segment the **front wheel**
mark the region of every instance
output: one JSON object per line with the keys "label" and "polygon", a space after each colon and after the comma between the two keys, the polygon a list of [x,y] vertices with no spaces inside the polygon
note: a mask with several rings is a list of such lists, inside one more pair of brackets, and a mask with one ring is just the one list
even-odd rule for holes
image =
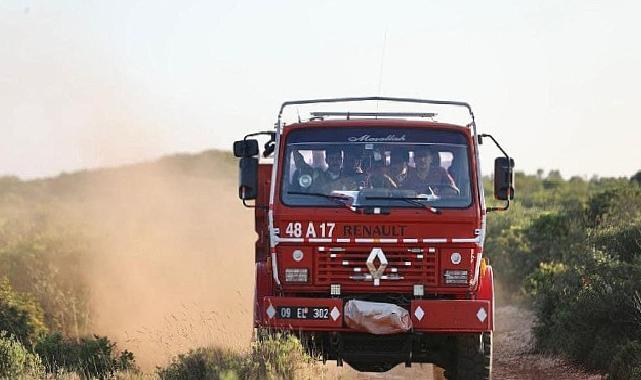
{"label": "front wheel", "polygon": [[492,332],[487,332],[480,334],[471,334],[461,335],[456,338],[456,347],[455,352],[446,370],[446,378],[449,380],[470,380],[475,379],[490,380],[492,369]]}

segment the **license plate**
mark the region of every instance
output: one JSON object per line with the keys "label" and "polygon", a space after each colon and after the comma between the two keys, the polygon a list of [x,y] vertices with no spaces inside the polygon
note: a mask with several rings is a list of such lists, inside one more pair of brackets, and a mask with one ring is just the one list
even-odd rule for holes
{"label": "license plate", "polygon": [[329,319],[329,308],[325,307],[301,306],[281,306],[277,308],[277,317],[281,319],[297,319],[320,320]]}

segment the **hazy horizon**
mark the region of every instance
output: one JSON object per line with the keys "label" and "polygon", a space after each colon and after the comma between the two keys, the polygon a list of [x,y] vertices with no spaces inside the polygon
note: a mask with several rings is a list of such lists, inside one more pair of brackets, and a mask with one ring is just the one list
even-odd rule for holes
{"label": "hazy horizon", "polygon": [[[0,32],[5,37],[0,54],[0,112],[4,117],[0,134],[0,174],[27,178],[50,177],[65,172],[144,161],[179,152],[195,153],[209,149],[229,150],[232,142],[248,133],[272,128],[280,102],[291,99],[375,95],[470,101],[475,111],[480,132],[494,134],[516,161],[517,169],[533,175],[537,169],[558,169],[564,177],[578,176],[630,177],[641,168],[641,151],[637,146],[641,138],[635,110],[639,100],[641,56],[641,26],[635,21],[641,5],[631,0],[607,3],[579,1],[517,4],[509,1],[445,3],[410,2],[392,5],[385,2],[338,2],[306,3],[287,1],[270,4],[258,2],[180,2],[160,4],[147,0],[131,2],[65,1],[11,1],[0,3]],[[490,173],[496,150],[487,143],[482,151],[484,173]]]}
{"label": "hazy horizon", "polygon": [[[0,174],[0,178],[6,178],[15,177],[22,181],[33,181],[53,179],[66,175],[71,175],[80,174],[89,171],[107,169],[116,169],[125,168],[138,165],[153,164],[165,158],[177,155],[198,155],[212,150],[224,152],[232,154],[231,150],[217,149],[190,152],[176,152],[164,154],[159,156],[130,162],[115,163],[110,165],[106,165],[90,167],[78,168],[71,170],[64,170],[57,173],[39,176],[34,176],[28,177],[12,174]],[[539,170],[543,170],[542,177],[545,178],[553,171],[559,171],[563,179],[567,180],[574,176],[578,176],[585,180],[589,180],[595,177],[600,178],[630,178],[635,174],[619,176],[600,176],[596,174],[590,175],[568,175],[562,172],[558,169],[553,168],[548,170],[541,168]],[[537,170],[530,172],[517,167],[516,174],[521,173],[525,175],[538,175]],[[492,171],[483,173],[484,176],[492,175]],[[211,174],[218,174],[213,172]]]}

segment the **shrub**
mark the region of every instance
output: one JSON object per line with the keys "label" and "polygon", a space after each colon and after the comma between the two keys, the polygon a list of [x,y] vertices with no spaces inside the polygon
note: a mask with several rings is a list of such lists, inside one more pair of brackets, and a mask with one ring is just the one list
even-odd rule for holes
{"label": "shrub", "polygon": [[4,331],[0,331],[0,379],[10,379],[25,378],[29,377],[38,378],[44,376],[44,368],[39,357],[29,352],[26,347],[13,337],[9,335]]}
{"label": "shrub", "polygon": [[293,336],[288,334],[277,334],[270,335],[265,339],[259,340],[253,344],[250,357],[251,370],[249,372],[252,378],[277,378],[291,379],[296,378],[299,371],[313,364],[313,359],[306,354],[304,349],[299,340]]}
{"label": "shrub", "polygon": [[561,352],[592,369],[606,370],[612,357],[617,353],[619,343],[631,339],[641,339],[638,321],[638,312],[633,295],[640,290],[640,286],[635,279],[641,278],[641,268],[635,266],[605,263],[592,268],[574,267],[560,264],[552,265],[542,264],[540,269],[528,278],[528,288],[535,296],[538,321],[534,331],[539,349],[550,352]]}
{"label": "shrub", "polygon": [[617,354],[613,358],[609,368],[609,373],[608,380],[632,380],[641,378],[641,344],[637,341],[631,341],[620,347]]}
{"label": "shrub", "polygon": [[[631,374],[639,370],[633,358],[635,345],[641,341],[641,285],[638,281],[641,276],[641,193],[637,187],[628,185],[609,187],[595,194],[588,199],[584,208],[563,208],[554,213],[542,214],[525,230],[526,244],[531,250],[534,260],[540,260],[538,267],[527,276],[523,286],[528,294],[534,297],[538,320],[534,330],[537,347],[545,352],[562,353],[589,368],[603,371],[610,370],[614,379],[635,378]],[[612,361],[612,357],[619,357],[618,365]],[[621,346],[622,342],[637,342],[632,344]]]}
{"label": "shrub", "polygon": [[39,338],[47,332],[44,322],[44,314],[39,304],[30,295],[16,292],[12,289],[8,279],[0,279],[0,330],[5,331],[12,335],[17,340],[28,347],[32,347]]}
{"label": "shrub", "polygon": [[0,273],[4,273],[14,289],[21,292],[28,293],[38,302],[44,312],[44,320],[49,329],[77,336],[86,333],[88,324],[88,290],[84,263],[89,250],[83,234],[70,226],[54,222],[52,216],[44,212],[27,217],[23,216],[11,216],[5,224],[0,223]]}
{"label": "shrub", "polygon": [[620,260],[630,263],[641,257],[641,218],[631,221],[629,220],[621,221],[617,226],[608,226],[595,231],[593,239],[594,243],[598,248],[608,252],[613,259]]}
{"label": "shrub", "polygon": [[246,359],[240,354],[229,350],[211,347],[213,348],[199,348],[195,350],[191,350],[186,354],[182,354],[172,360],[170,364],[165,368],[159,368],[157,372],[160,378],[164,380],[178,380],[182,379],[189,380],[212,379],[232,379],[245,378],[244,374],[247,366]]}
{"label": "shrub", "polygon": [[75,340],[63,337],[59,332],[44,337],[36,346],[36,351],[43,361],[48,373],[57,373],[63,371],[74,372],[86,377],[104,379],[114,376],[117,372],[126,371],[136,371],[134,354],[126,350],[119,352],[115,343],[110,342],[108,338],[99,336],[85,337]]}
{"label": "shrub", "polygon": [[202,348],[191,350],[188,354],[180,355],[172,360],[168,366],[157,370],[159,377],[164,380],[173,380],[184,379],[189,380],[212,379],[292,379],[306,376],[300,372],[310,365],[312,361],[310,357],[305,354],[302,346],[296,338],[290,335],[273,334],[253,344],[250,352],[244,354],[226,349],[214,348]]}

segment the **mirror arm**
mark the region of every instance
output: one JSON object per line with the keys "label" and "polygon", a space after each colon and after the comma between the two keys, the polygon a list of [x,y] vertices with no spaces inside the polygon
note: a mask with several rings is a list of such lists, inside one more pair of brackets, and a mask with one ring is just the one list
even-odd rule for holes
{"label": "mirror arm", "polygon": [[508,162],[510,158],[506,151],[502,148],[498,142],[492,135],[488,134],[481,134],[480,137],[489,137],[495,144],[498,148],[504,155],[508,160]]}
{"label": "mirror arm", "polygon": [[266,135],[270,136],[270,139],[266,142],[264,146],[263,157],[268,157],[274,150],[275,136],[276,136],[275,132],[271,131],[261,131],[253,133],[252,133],[245,136],[243,139],[245,141],[250,137],[258,136],[262,135]]}
{"label": "mirror arm", "polygon": [[245,136],[243,140],[247,140],[248,137],[250,137],[262,135],[274,135],[274,132],[272,131],[260,131],[258,132],[252,133]]}
{"label": "mirror arm", "polygon": [[[510,157],[507,152],[503,149],[496,139],[490,134],[480,134],[479,136],[483,138],[486,137],[490,138],[507,159],[508,165],[510,165]],[[485,212],[506,211],[509,209],[510,203],[510,195],[509,193],[505,205],[502,207],[488,207]],[[512,188],[512,183],[509,183],[509,188]],[[510,176],[510,182],[513,176]]]}
{"label": "mirror arm", "polygon": [[269,208],[268,206],[257,206],[254,200],[254,204],[251,204],[247,203],[247,200],[243,199],[242,202],[243,205],[248,208],[256,208],[266,210],[270,209]]}
{"label": "mirror arm", "polygon": [[504,206],[502,207],[487,207],[486,210],[487,213],[491,212],[502,211],[506,211],[509,209],[510,203],[509,197],[508,196],[508,200],[504,201],[506,202]]}

